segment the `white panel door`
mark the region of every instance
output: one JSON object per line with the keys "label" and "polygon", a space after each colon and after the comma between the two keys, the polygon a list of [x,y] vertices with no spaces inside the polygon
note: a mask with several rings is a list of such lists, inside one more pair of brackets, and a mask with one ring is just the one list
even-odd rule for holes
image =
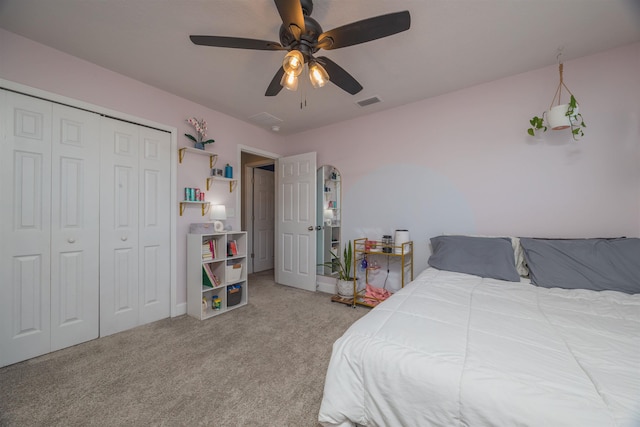
{"label": "white panel door", "polygon": [[57,104],[53,104],[51,200],[51,350],[53,351],[93,339],[98,337],[99,327],[98,311],[99,303],[99,167],[100,115]]}
{"label": "white panel door", "polygon": [[139,265],[138,228],[139,219],[138,202],[139,167],[138,169],[139,147],[138,126],[131,124],[103,117],[101,125],[100,238],[100,335],[105,336],[137,326],[139,317],[138,269]]}
{"label": "white panel door", "polygon": [[316,291],[316,234],[315,230],[316,218],[316,152],[294,156],[279,158],[276,163],[276,244],[275,279],[278,283],[312,291]]}
{"label": "white panel door", "polygon": [[170,153],[170,134],[149,128],[140,127],[139,196],[139,272],[140,276],[139,283],[140,324],[148,323],[170,316]]}
{"label": "white panel door", "polygon": [[254,272],[268,270],[274,268],[274,235],[275,231],[274,214],[275,189],[274,186],[274,172],[258,168],[254,168],[253,209],[254,207],[253,234],[254,243],[253,248],[254,258],[253,262]]}
{"label": "white panel door", "polygon": [[50,187],[51,165],[51,104],[45,101],[0,90],[0,201],[0,299],[0,367],[48,352],[50,348],[50,218],[51,204]]}

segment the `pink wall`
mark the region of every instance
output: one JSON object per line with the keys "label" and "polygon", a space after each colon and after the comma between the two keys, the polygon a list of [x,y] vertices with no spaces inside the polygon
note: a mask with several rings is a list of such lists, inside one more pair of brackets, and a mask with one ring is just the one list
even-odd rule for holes
{"label": "pink wall", "polygon": [[[0,30],[0,78],[24,84],[179,128],[179,135],[192,130],[183,120],[192,115],[207,118],[222,164],[230,162],[236,167],[237,143],[275,153],[294,154],[316,150],[319,164],[333,164],[342,171],[345,191],[343,198],[345,239],[379,235],[407,227],[416,243],[416,273],[426,266],[428,238],[441,233],[468,233],[574,237],[599,236],[640,236],[640,43],[565,62],[565,82],[578,99],[587,125],[585,138],[575,144],[567,132],[547,132],[539,141],[526,135],[529,118],[548,107],[558,82],[557,66],[540,69],[382,112],[289,137],[279,136],[2,30]],[[178,167],[178,192],[186,186],[204,186],[202,178],[208,168],[192,156]],[[178,302],[186,301],[184,239],[178,238]],[[178,236],[184,236],[190,223],[203,219],[192,210],[178,220]],[[208,196],[212,202],[234,203],[236,199],[216,187]],[[187,142],[179,137],[179,146]]]}
{"label": "pink wall", "polygon": [[[237,145],[242,144],[277,154],[282,144],[277,135],[145,84],[0,29],[0,78],[109,109],[125,113],[178,129],[178,147],[189,145],[184,133],[193,133],[193,128],[184,121],[192,115],[207,120],[210,136],[217,141],[208,149],[220,155],[218,165],[229,163],[234,167],[234,174],[239,172]],[[197,208],[189,208],[177,222],[177,304],[186,302],[186,236],[190,223],[209,221],[208,217],[202,217]],[[184,187],[205,187],[205,179],[209,173],[207,157],[187,154],[184,162],[177,167],[177,183],[178,199],[182,197]],[[234,208],[237,193],[230,194],[227,186],[216,184],[207,195],[207,199],[213,203],[222,203]],[[238,211],[235,218],[229,220],[235,230],[239,229],[240,219]]]}
{"label": "pink wall", "polygon": [[640,43],[566,62],[564,66],[564,81],[579,101],[586,124],[585,138],[574,143],[568,131],[547,131],[540,140],[527,136],[528,120],[549,107],[558,83],[558,66],[540,69],[382,112],[293,136],[296,152],[317,150],[319,164],[333,164],[344,174],[344,224],[347,238],[386,233],[399,228],[408,228],[416,242],[416,266],[426,267],[427,238],[442,233],[468,232],[495,235],[582,237],[593,236],[640,236]]}

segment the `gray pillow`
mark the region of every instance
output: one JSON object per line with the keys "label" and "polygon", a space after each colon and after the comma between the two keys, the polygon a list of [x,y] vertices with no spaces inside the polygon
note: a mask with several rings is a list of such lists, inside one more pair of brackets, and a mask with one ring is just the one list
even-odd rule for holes
{"label": "gray pillow", "polygon": [[532,283],[539,286],[548,288],[555,287],[568,289],[611,290],[633,294],[640,293],[640,238],[592,239],[571,239],[565,240],[520,238],[523,247]]}
{"label": "gray pillow", "polygon": [[520,277],[515,267],[514,252],[510,238],[497,238],[462,236],[438,236],[431,239],[432,253],[428,261],[429,265],[437,269],[470,274],[482,277],[516,282],[520,282]]}

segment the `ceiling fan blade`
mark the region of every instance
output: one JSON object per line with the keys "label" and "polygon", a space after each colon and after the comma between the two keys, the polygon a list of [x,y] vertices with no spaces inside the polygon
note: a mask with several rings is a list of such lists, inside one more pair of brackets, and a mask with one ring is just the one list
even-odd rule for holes
{"label": "ceiling fan blade", "polygon": [[327,57],[324,56],[316,58],[323,66],[329,75],[329,81],[333,83],[345,91],[353,95],[361,91],[363,88],[355,78],[354,78],[345,70]]}
{"label": "ceiling fan blade", "polygon": [[267,89],[264,96],[274,96],[278,94],[281,90],[283,88],[280,83],[281,79],[284,74],[284,70],[283,67],[280,67],[274,76]]}
{"label": "ceiling fan blade", "polygon": [[297,40],[300,41],[300,36],[305,30],[304,17],[300,0],[274,0],[284,26],[289,29]]}
{"label": "ceiling fan blade", "polygon": [[359,44],[385,37],[410,29],[410,15],[408,11],[403,11],[379,16],[351,23],[325,32],[318,37],[318,47],[328,50],[340,48]]}
{"label": "ceiling fan blade", "polygon": [[193,43],[197,45],[230,48],[235,48],[259,50],[287,50],[280,43],[272,41],[242,38],[232,37],[199,35],[191,35],[190,38]]}

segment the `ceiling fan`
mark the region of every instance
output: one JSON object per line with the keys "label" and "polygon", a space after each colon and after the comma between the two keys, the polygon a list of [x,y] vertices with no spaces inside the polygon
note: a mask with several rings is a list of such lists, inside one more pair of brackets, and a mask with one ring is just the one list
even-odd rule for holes
{"label": "ceiling fan", "polygon": [[283,62],[283,66],[279,68],[265,92],[265,96],[276,96],[283,87],[296,91],[299,77],[307,63],[311,83],[315,87],[323,87],[329,80],[352,95],[362,90],[360,83],[346,71],[326,56],[313,57],[319,49],[329,50],[356,45],[402,32],[410,28],[410,15],[408,11],[397,12],[374,17],[355,22],[324,32],[318,22],[310,16],[313,9],[313,0],[274,0],[282,22],[279,33],[280,42],[234,37],[195,35],[190,36],[191,41],[197,45],[258,50],[288,50]]}

